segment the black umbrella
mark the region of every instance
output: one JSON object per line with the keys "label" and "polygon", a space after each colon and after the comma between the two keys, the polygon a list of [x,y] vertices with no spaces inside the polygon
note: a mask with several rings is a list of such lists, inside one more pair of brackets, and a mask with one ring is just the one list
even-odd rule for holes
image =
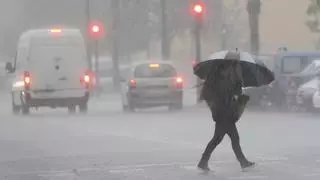
{"label": "black umbrella", "polygon": [[217,71],[217,67],[221,65],[230,65],[234,63],[239,63],[242,69],[243,87],[257,87],[269,84],[274,80],[274,76],[273,72],[266,67],[263,62],[253,58],[249,53],[245,52],[222,51],[212,54],[209,58],[209,60],[198,63],[194,68],[194,74],[201,79],[205,80],[209,73],[212,74],[212,71]]}

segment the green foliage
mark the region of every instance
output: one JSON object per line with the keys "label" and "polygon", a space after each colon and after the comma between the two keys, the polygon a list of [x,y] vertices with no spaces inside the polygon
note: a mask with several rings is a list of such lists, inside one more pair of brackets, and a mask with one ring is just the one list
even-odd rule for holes
{"label": "green foliage", "polygon": [[306,12],[307,14],[310,18],[311,19],[307,20],[306,24],[309,28],[311,32],[317,33],[320,32],[319,29],[319,25],[320,11],[320,7],[317,1],[319,0],[310,0],[310,3],[308,7]]}

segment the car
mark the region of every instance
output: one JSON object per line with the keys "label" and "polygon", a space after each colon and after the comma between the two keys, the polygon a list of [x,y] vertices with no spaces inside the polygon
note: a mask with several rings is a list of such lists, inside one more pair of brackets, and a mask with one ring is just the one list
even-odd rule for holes
{"label": "car", "polygon": [[35,29],[29,30],[21,34],[18,43],[17,52],[13,62],[7,62],[6,69],[12,76],[12,86],[11,90],[12,102],[12,110],[14,114],[30,114],[30,108],[49,107],[53,108],[62,107],[66,107],[70,113],[74,113],[78,105],[80,112],[86,113],[88,109],[88,103],[90,95],[90,91],[94,77],[93,73],[91,73],[87,59],[86,48],[85,41],[79,29]]}
{"label": "car", "polygon": [[319,89],[319,84],[320,82],[318,77],[314,77],[313,79],[302,85],[298,88],[296,98],[297,104],[304,109],[305,109],[310,112],[312,112],[315,110],[314,103],[314,95]]}
{"label": "car", "polygon": [[124,111],[133,111],[137,108],[143,108],[164,106],[168,106],[169,110],[179,110],[183,108],[183,81],[182,77],[178,75],[176,68],[170,62],[160,61],[154,62],[142,62],[133,64],[126,78],[122,77],[121,89],[121,93],[123,108]]}
{"label": "car", "polygon": [[320,90],[318,89],[313,95],[312,99],[314,108],[318,113],[320,109]]}
{"label": "car", "polygon": [[[288,86],[293,79],[298,86],[308,81],[304,78],[299,78],[302,77],[301,71],[302,71],[315,60],[320,59],[320,51],[279,51],[274,55],[273,62],[267,67],[274,72],[275,78],[272,88],[272,94],[273,104],[278,107],[285,107],[286,100],[285,95],[288,91],[289,86]],[[297,78],[297,73],[301,77]]]}

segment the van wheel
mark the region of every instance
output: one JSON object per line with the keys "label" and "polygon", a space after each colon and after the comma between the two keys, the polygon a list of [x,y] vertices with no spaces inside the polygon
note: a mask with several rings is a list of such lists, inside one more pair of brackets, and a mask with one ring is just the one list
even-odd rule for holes
{"label": "van wheel", "polygon": [[12,112],[14,115],[18,115],[19,114],[21,110],[20,106],[15,105],[12,101]]}
{"label": "van wheel", "polygon": [[74,114],[76,111],[76,106],[72,105],[73,106],[69,106],[68,109],[68,113],[70,114]]}
{"label": "van wheel", "polygon": [[31,114],[30,113],[30,109],[28,105],[22,105],[22,114],[25,115]]}
{"label": "van wheel", "polygon": [[79,107],[79,111],[82,113],[87,113],[88,109],[88,107],[87,103],[82,103],[84,104],[80,104]]}

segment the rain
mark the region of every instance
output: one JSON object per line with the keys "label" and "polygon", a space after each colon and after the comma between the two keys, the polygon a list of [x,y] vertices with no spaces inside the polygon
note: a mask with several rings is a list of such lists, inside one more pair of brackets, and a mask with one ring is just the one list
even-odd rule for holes
{"label": "rain", "polygon": [[[0,179],[11,180],[164,180],[207,180],[211,179],[230,180],[320,180],[320,112],[320,64],[319,27],[320,1],[259,0],[20,0],[0,0],[0,151]],[[235,84],[226,84],[223,76],[230,78],[228,67],[241,82],[239,92],[234,89],[228,90]],[[223,101],[240,102],[241,97],[250,99],[237,106],[241,110],[224,107]],[[221,140],[211,154],[205,148]],[[232,120],[232,128],[221,126],[221,122]],[[225,68],[220,75],[218,65],[212,62],[219,61]],[[230,59],[238,65],[227,66],[225,62]],[[238,154],[241,148],[245,157],[241,159]],[[225,96],[215,96],[218,91]]]}

